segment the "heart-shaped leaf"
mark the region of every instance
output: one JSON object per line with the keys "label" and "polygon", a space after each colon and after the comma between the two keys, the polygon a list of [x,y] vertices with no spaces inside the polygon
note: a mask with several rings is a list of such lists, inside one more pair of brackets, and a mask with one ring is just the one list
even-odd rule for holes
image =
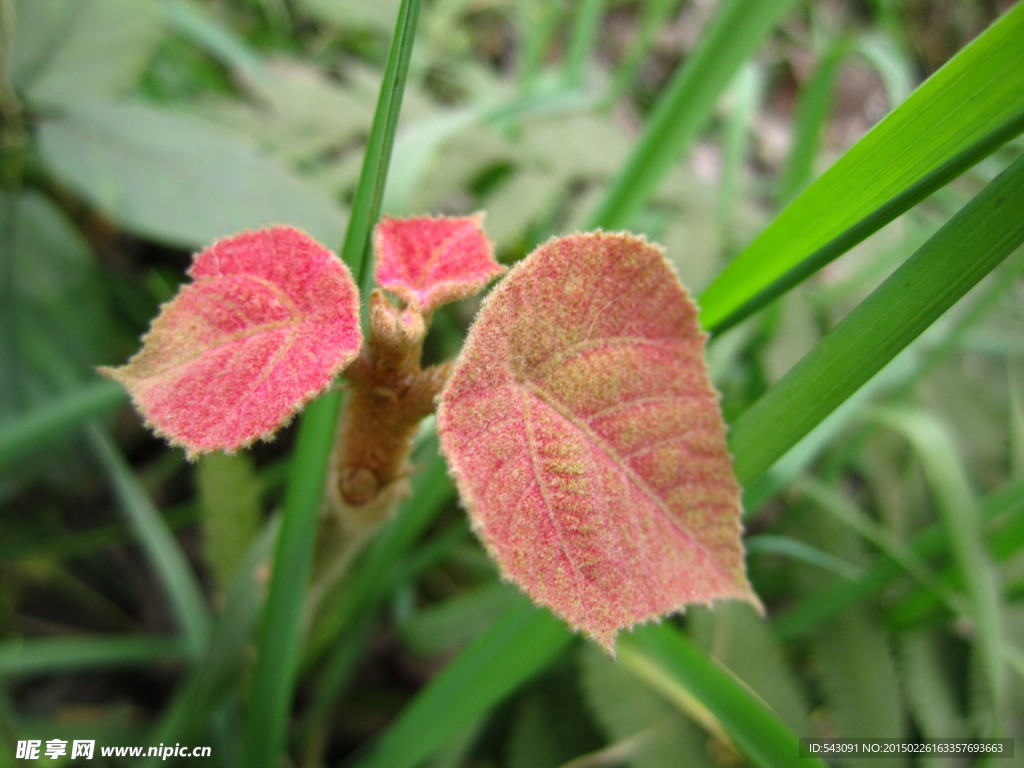
{"label": "heart-shaped leaf", "polygon": [[467,297],[479,291],[491,280],[504,272],[506,268],[494,260],[491,245],[482,229],[483,213],[467,217],[432,217],[408,219],[383,218],[376,229],[376,282],[421,312],[427,313],[448,302]]}
{"label": "heart-shaped leaf", "polygon": [[303,232],[286,226],[243,233],[220,241],[198,254],[189,272],[195,282],[183,287],[172,301],[165,305],[143,341],[143,347],[125,366],[115,369],[103,368],[99,371],[123,383],[148,424],[159,434],[186,449],[190,456],[216,450],[234,451],[275,432],[310,399],[328,386],[335,375],[357,355],[362,341],[358,312],[358,292],[347,267],[333,254]]}
{"label": "heart-shaped leaf", "polygon": [[475,529],[506,577],[612,652],[618,630],[682,609],[686,605],[732,596],[760,605],[746,580],[740,532],[740,489],[732,471],[720,409],[703,361],[704,337],[698,327],[695,308],[660,249],[633,235],[597,232],[548,241],[515,267],[484,303],[440,401],[437,425],[442,444]]}

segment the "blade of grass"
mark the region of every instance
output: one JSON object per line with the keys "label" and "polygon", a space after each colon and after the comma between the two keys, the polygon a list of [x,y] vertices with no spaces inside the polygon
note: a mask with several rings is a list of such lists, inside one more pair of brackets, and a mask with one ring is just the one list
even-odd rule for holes
{"label": "blade of grass", "polygon": [[[952,326],[941,321],[932,325],[916,342],[898,355],[858,391],[815,427],[766,472],[744,488],[743,505],[746,514],[753,514],[766,502],[789,486],[827,446],[836,446],[841,434],[856,419],[861,419],[864,410],[882,394],[894,400],[905,399],[919,382],[954,350],[962,348],[965,337],[1014,283],[1015,278],[1024,270],[1024,254],[1018,253],[989,276],[973,293],[970,307],[956,318]],[[867,432],[842,441],[843,451],[833,453],[823,471],[823,477],[835,476],[844,471],[850,460],[862,452]]]}
{"label": "blade of grass", "polygon": [[131,526],[169,598],[181,627],[188,657],[197,658],[204,648],[209,634],[209,620],[202,589],[185,555],[112,439],[100,427],[90,425],[88,434],[96,456],[110,478],[121,509]]}
{"label": "blade of grass", "polygon": [[326,479],[328,458],[333,444],[341,397],[339,392],[331,392],[311,403],[304,414],[293,455],[284,500],[281,528],[275,547],[271,578],[258,636],[258,654],[253,675],[245,743],[243,748],[244,764],[255,768],[277,766],[284,747],[284,734],[296,676],[303,629],[303,600],[309,580],[317,517],[321,506]]}
{"label": "blade of grass", "polygon": [[519,79],[521,92],[528,94],[536,90],[540,81],[545,56],[557,30],[560,17],[562,4],[545,0],[524,0],[517,4],[519,27],[522,41],[519,58]]}
{"label": "blade of grass", "polygon": [[[902,569],[889,559],[879,559],[866,568],[860,576],[850,581],[836,582],[805,597],[790,609],[774,618],[772,629],[779,641],[788,641],[806,632],[851,605],[876,595],[902,574]],[[1008,512],[1024,507],[1024,480],[1017,480],[985,498],[980,507],[980,518],[988,524]],[[934,525],[914,535],[908,543],[910,550],[921,560],[933,559],[945,552],[948,545],[948,539],[941,525]],[[1009,556],[1010,552],[1002,552],[999,545],[1005,538],[1001,528],[988,531],[989,546],[999,555]]]}
{"label": "blade of grass", "polygon": [[606,95],[602,100],[602,106],[607,109],[620,99],[636,79],[645,57],[650,50],[656,35],[667,25],[670,15],[677,8],[678,0],[650,0],[639,5],[643,15],[638,25],[637,31],[633,34],[628,48],[612,77],[612,83]]}
{"label": "blade of grass", "polygon": [[786,765],[795,768],[824,768],[824,764],[815,758],[800,758],[797,737],[784,725],[728,671],[720,667],[689,639],[669,624],[642,626],[620,640],[618,650],[622,663],[639,677],[673,701],[688,697],[696,699],[718,722],[740,750],[755,764],[764,768],[781,768]]}
{"label": "blade of grass", "polygon": [[160,662],[181,660],[187,653],[181,637],[115,636],[79,636],[7,641],[0,645],[0,676],[11,677],[19,675],[48,674],[94,668],[113,668],[129,666],[151,666]]}
{"label": "blade of grass", "polygon": [[94,417],[125,401],[125,391],[118,383],[105,379],[97,379],[50,402],[44,407],[34,409],[18,417],[9,420],[0,427],[0,471],[59,438],[66,438],[68,433]]}
{"label": "blade of grass", "polygon": [[[985,524],[985,536],[988,553],[994,562],[1003,562],[1024,550],[1024,484],[1014,508],[991,524],[988,524],[987,503],[982,507],[981,519]],[[907,592],[887,606],[885,612],[886,624],[899,631],[936,621],[948,622],[950,618],[949,612],[931,592],[919,587]],[[963,590],[965,586],[958,566],[955,562],[940,572],[941,581],[950,591]],[[1005,583],[1005,601],[1009,601],[1013,582]]]}
{"label": "blade of grass", "polygon": [[264,61],[246,42],[228,27],[218,22],[195,4],[176,0],[161,0],[160,7],[171,29],[214,58],[247,79],[254,79],[262,76],[265,69]]}
{"label": "blade of grass", "polygon": [[729,440],[735,457],[735,472],[742,483],[751,482],[860,387],[956,301],[1024,241],[1024,218],[1010,212],[1024,210],[1024,157],[1019,158],[965,206],[745,413],[734,423]]}
{"label": "blade of grass", "polygon": [[347,230],[341,253],[364,297],[368,297],[372,286],[372,253],[370,249],[372,230],[380,215],[405,86],[420,10],[421,0],[403,0],[400,7],[369,138]]}
{"label": "blade of grass", "polygon": [[[259,577],[259,570],[267,564],[278,533],[278,520],[269,523],[251,547],[229,588],[211,631],[210,640],[201,659],[178,689],[174,699],[165,709],[150,738],[150,743],[201,743],[207,738],[202,729],[209,726],[211,714],[217,710],[221,699],[232,690],[231,684],[245,661],[247,647],[261,607],[264,586]],[[154,757],[142,765],[151,765],[159,761]]]}
{"label": "blade of grass", "polygon": [[735,215],[741,195],[740,187],[758,108],[763,98],[764,86],[764,73],[756,63],[748,63],[738,74],[730,87],[731,105],[724,125],[722,169],[718,205],[719,226],[727,249],[739,248],[739,243],[735,242]]}
{"label": "blade of grass", "polygon": [[732,80],[744,62],[748,61],[785,12],[794,5],[793,0],[763,0],[754,4],[744,0],[729,0],[719,11],[694,51],[674,76],[655,106],[643,134],[629,159],[590,218],[588,228],[620,229],[628,227],[647,202],[661,181],[710,118],[719,96]]}
{"label": "blade of grass", "polygon": [[1016,5],[921,86],[773,220],[760,236],[731,262],[700,298],[702,324],[711,331],[723,331],[787,290],[952,179],[1024,130],[1024,47],[1018,44],[1024,33],[1024,5]]}
{"label": "blade of grass", "polygon": [[[309,581],[317,520],[326,480],[328,458],[332,449],[341,400],[340,392],[332,391],[309,406],[301,422],[286,491],[281,530],[274,556],[271,580],[259,635],[259,652],[254,673],[242,763],[253,768],[270,768],[279,764],[284,747],[284,735],[299,663],[304,611],[304,597]],[[402,0],[351,214],[341,254],[361,288],[372,274],[367,257],[373,224],[378,219],[420,10],[420,0]]]}
{"label": "blade of grass", "polygon": [[564,82],[570,87],[581,87],[585,84],[586,70],[600,32],[605,4],[605,0],[583,0],[576,4],[575,18],[569,42],[564,71]]}
{"label": "blade of grass", "polygon": [[549,663],[569,645],[574,638],[563,625],[546,611],[536,608],[524,596],[504,613],[422,689],[375,744],[370,755],[357,762],[358,768],[411,768],[420,764],[452,739],[458,737],[485,712]]}
{"label": "blade of grass", "polygon": [[464,544],[469,533],[454,527],[444,535],[433,537],[430,541],[402,558],[400,565],[389,571],[372,600],[366,601],[355,615],[349,618],[317,672],[315,683],[301,728],[306,765],[320,765],[322,761],[319,751],[323,746],[323,736],[331,732],[338,699],[348,688],[371,638],[377,604],[403,586],[410,583],[419,573],[451,554],[452,546]]}
{"label": "blade of grass", "polygon": [[805,475],[795,483],[795,489],[810,500],[819,508],[829,513],[883,553],[921,586],[955,613],[966,613],[967,609],[960,597],[946,586],[928,564],[920,559],[907,544],[882,525],[869,517],[836,488],[809,475]]}
{"label": "blade of grass", "polygon": [[849,42],[844,38],[839,38],[831,44],[812,75],[801,90],[796,111],[795,133],[792,144],[792,149],[779,185],[779,200],[786,202],[793,198],[812,178],[824,127],[831,112],[836,91],[835,82],[839,66],[849,49]]}
{"label": "blade of grass", "polygon": [[933,417],[923,412],[879,408],[874,415],[876,421],[901,435],[910,442],[918,456],[929,482],[969,598],[968,605],[978,643],[977,648],[990,694],[993,719],[991,737],[1002,736],[1007,692],[1003,672],[1001,601],[996,573],[985,545],[977,504],[950,433]]}
{"label": "blade of grass", "polygon": [[855,579],[861,572],[858,566],[842,558],[801,541],[790,537],[766,534],[758,534],[746,538],[744,543],[747,555],[755,555],[761,553],[769,553],[781,555],[797,561],[803,562],[847,579]]}

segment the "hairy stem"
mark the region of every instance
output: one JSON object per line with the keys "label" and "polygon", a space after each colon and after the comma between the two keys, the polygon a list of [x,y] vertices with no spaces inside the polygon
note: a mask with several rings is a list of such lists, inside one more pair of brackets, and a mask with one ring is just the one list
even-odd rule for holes
{"label": "hairy stem", "polygon": [[419,421],[434,411],[436,398],[447,379],[450,363],[421,369],[420,361],[426,329],[426,319],[415,309],[399,309],[389,302],[379,290],[373,293],[370,304],[370,335],[362,352],[345,373],[349,383],[349,393],[339,426],[332,481],[333,502],[348,533],[357,535],[373,528],[386,517],[405,493],[404,479],[410,472],[408,458]]}

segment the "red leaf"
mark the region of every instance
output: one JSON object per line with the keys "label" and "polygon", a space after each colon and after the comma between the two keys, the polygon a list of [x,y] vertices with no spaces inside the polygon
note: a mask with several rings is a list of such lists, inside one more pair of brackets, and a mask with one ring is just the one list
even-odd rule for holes
{"label": "red leaf", "polygon": [[376,279],[378,284],[422,312],[427,313],[448,302],[473,295],[507,269],[494,260],[491,245],[482,229],[483,213],[467,217],[443,217],[404,219],[384,218],[377,227],[375,240],[376,254]]}
{"label": "red leaf", "polygon": [[334,255],[303,232],[287,227],[275,227],[225,238],[197,255],[189,273],[195,281],[183,287],[172,301],[166,304],[143,340],[143,347],[123,368],[99,370],[124,384],[149,425],[159,434],[184,447],[190,456],[216,450],[233,451],[274,433],[309,400],[330,384],[334,376],[357,355],[362,340],[358,314],[358,292],[347,267]]}
{"label": "red leaf", "polygon": [[437,424],[442,446],[478,534],[504,574],[536,600],[612,651],[617,631],[683,608],[729,596],[759,604],[746,579],[740,535],[740,490],[732,471],[720,409],[703,361],[704,337],[697,325],[696,310],[659,248],[629,234],[593,233],[551,240],[518,264],[485,301],[441,399]]}

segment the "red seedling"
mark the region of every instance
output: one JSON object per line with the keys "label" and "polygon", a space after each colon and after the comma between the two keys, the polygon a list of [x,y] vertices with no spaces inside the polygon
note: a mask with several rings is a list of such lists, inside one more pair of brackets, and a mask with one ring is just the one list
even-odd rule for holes
{"label": "red seedling", "polygon": [[142,349],[124,368],[102,371],[124,383],[151,427],[193,455],[212,450],[235,450],[272,433],[344,368],[349,390],[335,450],[331,501],[348,536],[359,540],[393,509],[403,492],[411,443],[419,421],[439,404],[437,425],[441,444],[475,529],[504,576],[612,652],[618,631],[697,604],[730,597],[760,605],[745,577],[740,522],[740,490],[734,476],[717,395],[709,382],[695,307],[659,248],[629,234],[592,233],[551,240],[524,259],[486,300],[456,361],[421,368],[422,346],[432,311],[445,302],[470,295],[504,270],[494,259],[478,217],[383,220],[376,233],[378,282],[400,300],[398,306],[378,290],[371,296],[368,343],[362,346],[355,286],[345,265],[297,229],[278,227],[222,240],[197,256],[188,284],[155,320]]}

